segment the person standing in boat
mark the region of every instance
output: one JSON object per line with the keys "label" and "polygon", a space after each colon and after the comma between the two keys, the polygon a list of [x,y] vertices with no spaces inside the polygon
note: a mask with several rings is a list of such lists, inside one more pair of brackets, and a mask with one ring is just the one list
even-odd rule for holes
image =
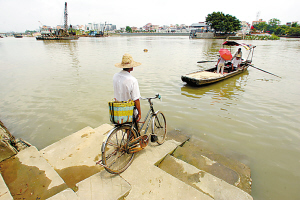
{"label": "person standing in boat", "polygon": [[216,73],[219,73],[221,69],[221,74],[223,74],[224,70],[225,63],[225,59],[220,56],[217,63],[217,69]]}
{"label": "person standing in boat", "polygon": [[240,55],[240,58],[242,58],[242,52],[240,47],[237,52],[234,54],[233,59],[237,57],[237,55]]}
{"label": "person standing in boat", "polygon": [[239,54],[237,55],[236,56],[236,57],[232,59],[232,70],[234,71],[238,69],[239,68],[242,61],[241,59],[241,55]]}

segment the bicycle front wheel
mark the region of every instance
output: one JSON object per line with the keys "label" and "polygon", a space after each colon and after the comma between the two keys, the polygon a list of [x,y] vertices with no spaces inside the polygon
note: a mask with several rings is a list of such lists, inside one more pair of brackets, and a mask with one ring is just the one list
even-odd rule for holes
{"label": "bicycle front wheel", "polygon": [[127,145],[129,141],[128,138],[131,140],[137,137],[137,133],[135,128],[131,129],[131,126],[127,125],[123,125],[121,126],[116,128],[109,134],[107,139],[102,145],[102,162],[105,167],[105,169],[109,172],[113,174],[119,174],[126,170],[130,165],[132,162],[134,157],[134,153],[128,153],[128,150]]}
{"label": "bicycle front wheel", "polygon": [[163,144],[165,140],[166,136],[166,122],[164,114],[161,112],[159,110],[153,118],[152,125],[152,133],[156,135],[158,138],[157,144]]}

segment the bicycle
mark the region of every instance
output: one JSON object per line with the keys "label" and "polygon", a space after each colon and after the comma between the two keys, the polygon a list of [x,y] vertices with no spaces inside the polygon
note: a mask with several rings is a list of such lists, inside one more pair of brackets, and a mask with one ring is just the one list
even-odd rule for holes
{"label": "bicycle", "polygon": [[[113,129],[109,132],[104,140],[101,149],[102,155],[102,159],[96,163],[102,166],[110,173],[115,174],[119,174],[125,171],[129,167],[133,160],[135,153],[142,150],[148,145],[150,136],[154,135],[158,137],[156,142],[160,145],[164,143],[166,136],[166,122],[164,114],[160,111],[154,111],[153,104],[151,100],[156,98],[160,99],[161,97],[158,93],[155,97],[149,98],[140,98],[143,100],[148,100],[150,108],[143,122],[138,122],[142,124],[139,129],[138,123],[133,116],[133,122],[121,124],[115,124]],[[148,129],[151,122],[152,122],[151,127],[152,131],[148,136],[147,133]],[[147,126],[143,134],[140,133],[146,123],[147,121]]]}

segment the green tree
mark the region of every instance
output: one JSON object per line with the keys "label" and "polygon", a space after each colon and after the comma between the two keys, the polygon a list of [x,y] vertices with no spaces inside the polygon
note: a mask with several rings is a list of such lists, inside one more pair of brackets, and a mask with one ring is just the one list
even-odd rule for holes
{"label": "green tree", "polygon": [[269,20],[268,25],[273,26],[277,26],[281,24],[279,23],[281,23],[279,19],[273,18]]}
{"label": "green tree", "polygon": [[131,27],[127,26],[126,25],[126,30],[125,28],[126,32],[132,33],[132,31]]}
{"label": "green tree", "polygon": [[288,26],[284,25],[280,26],[279,26],[275,29],[274,34],[277,35],[286,35],[288,31],[290,28]]}
{"label": "green tree", "polygon": [[260,22],[260,23],[253,25],[256,30],[262,31],[266,31],[268,28],[268,24],[265,22]]}
{"label": "green tree", "polygon": [[206,17],[206,23],[212,27],[215,31],[216,32],[220,32],[227,33],[234,32],[241,29],[240,22],[237,18],[228,14],[226,16],[224,13],[220,12],[214,12],[210,14]]}
{"label": "green tree", "polygon": [[297,22],[293,22],[295,23],[292,23],[291,27],[299,27],[298,23]]}
{"label": "green tree", "polygon": [[292,27],[287,31],[287,35],[292,36],[300,36],[300,27]]}

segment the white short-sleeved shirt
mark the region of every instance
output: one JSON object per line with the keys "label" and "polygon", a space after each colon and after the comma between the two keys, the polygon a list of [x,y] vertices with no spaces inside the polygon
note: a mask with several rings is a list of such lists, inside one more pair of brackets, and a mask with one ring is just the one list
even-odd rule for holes
{"label": "white short-sleeved shirt", "polygon": [[126,101],[130,99],[134,101],[140,98],[141,97],[138,83],[137,79],[134,77],[128,72],[124,70],[122,70],[114,75],[113,77],[114,97],[116,100],[121,101]]}
{"label": "white short-sleeved shirt", "polygon": [[240,58],[239,60],[235,58],[234,58],[232,62],[233,66],[236,67],[240,64],[241,64],[242,60]]}

